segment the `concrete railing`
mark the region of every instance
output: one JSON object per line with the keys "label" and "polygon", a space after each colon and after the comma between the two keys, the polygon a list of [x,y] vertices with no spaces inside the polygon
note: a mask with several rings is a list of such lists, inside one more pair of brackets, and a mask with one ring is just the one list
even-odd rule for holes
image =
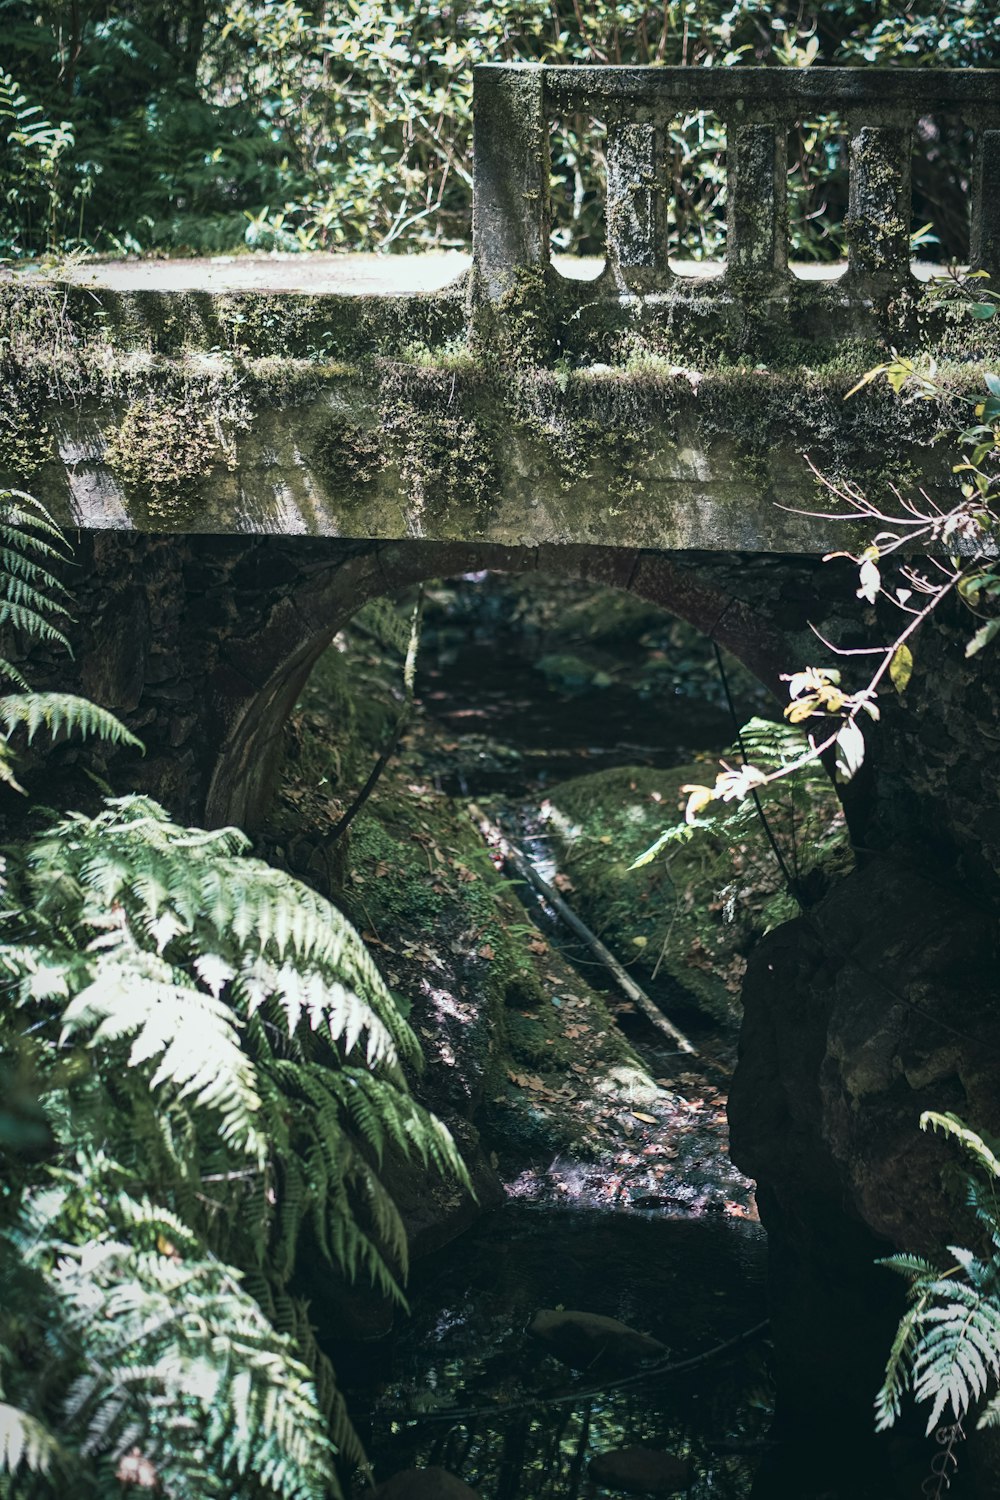
{"label": "concrete railing", "polygon": [[849,267],[837,287],[853,301],[882,300],[915,281],[910,266],[911,164],[917,120],[929,116],[958,115],[974,135],[969,265],[990,273],[1000,290],[1000,71],[806,68],[555,67],[511,64],[478,66],[475,71],[474,244],[477,272],[488,296],[501,296],[516,273],[550,266],[549,134],[551,122],[572,114],[598,117],[606,124],[606,269],[596,288],[608,296],[666,293],[682,288],[667,259],[668,174],[666,128],[695,111],[710,111],[723,121],[727,139],[727,243],[725,276],[698,280],[699,294],[741,299],[778,295],[793,282],[788,266],[786,145],[789,128],[822,112],[842,118],[849,143],[849,201],[845,227]]}

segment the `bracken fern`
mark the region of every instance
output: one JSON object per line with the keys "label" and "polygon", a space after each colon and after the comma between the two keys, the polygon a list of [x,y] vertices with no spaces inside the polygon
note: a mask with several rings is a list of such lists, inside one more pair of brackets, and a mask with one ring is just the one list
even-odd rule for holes
{"label": "bracken fern", "polygon": [[[0,879],[0,1047],[12,1104],[0,1113],[0,1152],[6,1181],[0,1199],[0,1498],[45,1500],[68,1486],[80,1497],[104,1496],[114,1484],[154,1487],[176,1500],[336,1497],[335,1458],[363,1465],[362,1451],[294,1286],[304,1228],[327,1261],[401,1302],[407,1255],[405,1229],[379,1174],[386,1152],[468,1181],[448,1131],[411,1098],[406,1073],[419,1065],[419,1048],[359,937],[338,909],[287,875],[252,857],[242,832],[181,827],[148,797],[109,798],[95,814],[56,814],[9,849]],[[66,644],[64,595],[51,566],[66,553],[59,532],[29,496],[8,491],[0,531],[0,628],[53,645]],[[0,698],[0,778],[15,785],[10,737],[91,733],[114,743],[138,743],[116,719],[81,698],[29,692],[23,670],[0,658],[0,673],[16,690]]]}
{"label": "bracken fern", "polygon": [[1000,1425],[1000,1225],[1000,1159],[992,1144],[953,1115],[927,1112],[921,1116],[921,1128],[939,1130],[957,1140],[972,1158],[974,1170],[963,1174],[967,1204],[981,1232],[986,1253],[981,1255],[961,1246],[947,1247],[953,1263],[946,1268],[920,1256],[901,1254],[881,1262],[909,1279],[909,1306],[898,1327],[876,1403],[876,1428],[881,1431],[893,1425],[900,1413],[903,1395],[910,1389],[916,1401],[929,1403],[928,1434],[949,1414],[959,1423],[972,1411],[978,1411],[978,1426]]}

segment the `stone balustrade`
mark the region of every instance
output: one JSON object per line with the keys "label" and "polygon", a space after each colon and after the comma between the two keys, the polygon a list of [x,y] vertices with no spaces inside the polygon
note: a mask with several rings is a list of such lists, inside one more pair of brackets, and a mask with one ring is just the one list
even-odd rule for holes
{"label": "stone balustrade", "polygon": [[920,284],[910,268],[911,165],[917,121],[930,116],[958,116],[975,136],[969,264],[1000,279],[1000,72],[977,69],[583,67],[491,63],[475,69],[475,166],[474,253],[481,286],[494,302],[508,290],[518,272],[550,272],[549,132],[554,120],[581,115],[599,118],[606,125],[606,266],[598,281],[587,285],[586,298],[671,298],[694,284],[671,269],[667,256],[668,173],[666,132],[672,124],[697,111],[711,112],[723,122],[727,140],[727,259],[721,276],[697,279],[698,295],[744,302],[785,297],[796,282],[788,265],[786,160],[789,129],[822,113],[842,119],[849,144],[849,202],[845,225],[849,264],[836,286],[836,299],[860,305],[881,304]]}

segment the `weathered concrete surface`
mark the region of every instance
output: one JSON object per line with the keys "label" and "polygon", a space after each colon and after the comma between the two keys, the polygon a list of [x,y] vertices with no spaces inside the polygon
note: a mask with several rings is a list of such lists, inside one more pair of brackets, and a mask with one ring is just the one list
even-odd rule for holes
{"label": "weathered concrete surface", "polygon": [[[408,296],[441,292],[467,272],[472,256],[457,251],[403,255],[382,255],[366,253],[256,253],[200,257],[118,260],[88,259],[61,267],[58,279],[71,286],[123,293],[291,293],[348,296]],[[51,281],[51,271],[31,265],[7,272],[11,279],[30,283]]]}
{"label": "weathered concrete surface", "polygon": [[[373,295],[387,297],[442,293],[466,276],[473,263],[471,253],[452,251],[402,255],[362,253],[254,253],[208,257],[114,260],[89,259],[61,268],[57,280],[70,286],[117,292],[299,293],[346,296]],[[604,258],[552,255],[551,266],[560,278],[576,282],[596,281],[606,266]],[[790,274],[808,282],[836,283],[847,271],[846,261],[791,263]],[[677,277],[700,280],[722,277],[727,267],[724,261],[670,260]],[[52,270],[31,266],[6,269],[5,278],[29,284],[52,281]],[[942,267],[931,262],[912,262],[913,275],[924,283],[943,276]]]}
{"label": "weathered concrete surface", "polygon": [[833,478],[851,477],[884,496],[890,483],[919,482],[942,499],[950,492],[952,455],[935,444],[951,398],[906,407],[881,390],[845,402],[850,387],[893,346],[915,355],[934,349],[946,392],[976,392],[1000,334],[960,310],[923,309],[904,298],[848,340],[831,309],[855,306],[839,282],[807,284],[765,312],[705,278],[676,281],[669,296],[606,298],[551,271],[538,286],[521,287],[482,324],[465,282],[450,279],[461,258],[370,258],[302,257],[79,267],[63,283],[25,275],[0,281],[0,482],[33,490],[70,527],[182,534],[264,534],[477,542],[503,546],[594,545],[815,554],[868,540],[862,529],[824,517],[833,508],[806,460]]}
{"label": "weathered concrete surface", "polygon": [[609,266],[601,289],[607,294],[668,289],[672,280],[663,233],[670,182],[664,150],[665,134],[677,119],[703,111],[720,119],[727,135],[727,283],[746,301],[759,297],[776,306],[788,288],[786,142],[789,129],[825,111],[843,119],[848,137],[850,209],[844,224],[850,266],[846,289],[857,313],[913,287],[908,252],[911,214],[910,167],[915,127],[924,116],[958,115],[973,134],[975,163],[971,185],[971,262],[994,276],[1000,272],[995,168],[990,163],[1000,116],[1000,85],[988,69],[771,67],[695,69],[684,66],[560,66],[496,63],[475,68],[474,245],[477,268],[488,299],[501,298],[520,273],[546,269],[549,258],[550,204],[549,126],[565,116],[600,118],[607,126],[605,227]]}

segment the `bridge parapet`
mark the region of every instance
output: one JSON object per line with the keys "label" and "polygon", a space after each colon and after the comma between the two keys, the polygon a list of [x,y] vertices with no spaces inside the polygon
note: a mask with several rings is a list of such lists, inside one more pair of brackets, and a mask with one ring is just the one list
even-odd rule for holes
{"label": "bridge parapet", "polygon": [[[1000,73],[984,70],[813,68],[554,67],[522,64],[488,64],[475,69],[475,128],[474,255],[481,284],[489,300],[503,298],[520,272],[550,272],[549,131],[553,122],[570,114],[598,116],[606,124],[606,267],[597,282],[586,285],[586,300],[686,295],[696,285],[699,297],[754,304],[762,297],[778,301],[806,285],[788,269],[787,182],[787,131],[818,112],[837,114],[844,122],[849,143],[848,267],[833,285],[807,288],[813,298],[864,308],[920,287],[910,265],[911,167],[915,126],[925,116],[958,115],[975,136],[969,264],[997,278],[1000,271]],[[693,281],[672,271],[667,254],[668,173],[666,132],[677,120],[700,110],[718,115],[727,131],[727,260],[723,274]]]}

